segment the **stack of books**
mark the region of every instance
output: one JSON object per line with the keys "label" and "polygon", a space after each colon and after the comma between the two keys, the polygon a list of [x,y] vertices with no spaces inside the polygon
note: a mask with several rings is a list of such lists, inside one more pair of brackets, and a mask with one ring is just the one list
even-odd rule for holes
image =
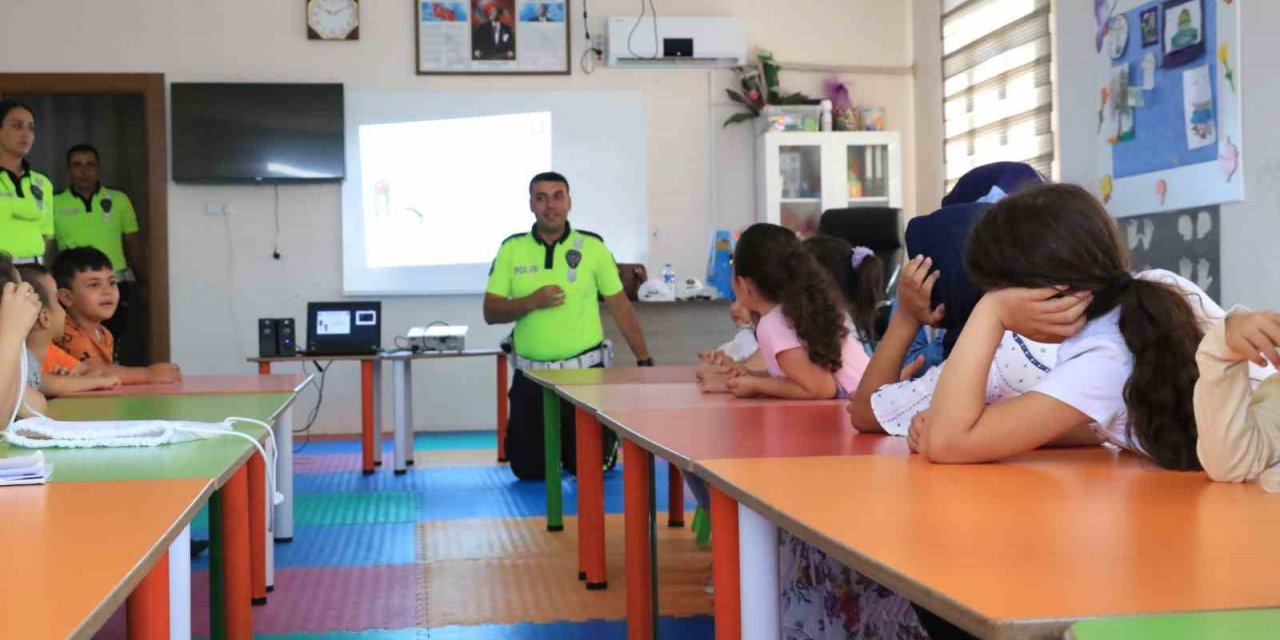
{"label": "stack of books", "polygon": [[30,485],[47,483],[53,471],[53,464],[46,461],[43,451],[38,451],[29,455],[0,459],[0,486],[13,485]]}

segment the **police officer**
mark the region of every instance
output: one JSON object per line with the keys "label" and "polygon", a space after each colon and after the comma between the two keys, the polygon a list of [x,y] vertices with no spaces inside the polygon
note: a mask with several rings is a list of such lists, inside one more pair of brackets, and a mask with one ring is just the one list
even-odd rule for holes
{"label": "police officer", "polygon": [[[530,208],[537,220],[530,231],[507,237],[492,265],[483,306],[484,318],[488,324],[515,323],[513,336],[516,370],[510,392],[510,414],[505,448],[513,473],[523,481],[545,477],[542,400],[542,389],[522,375],[527,369],[607,367],[610,354],[600,321],[598,296],[602,296],[609,311],[638,360],[637,366],[653,366],[639,322],[623,289],[615,261],[600,235],[570,227],[568,216],[572,205],[567,178],[549,171],[534,176],[529,186]],[[574,411],[565,402],[561,408],[561,462],[569,473],[576,473]],[[611,468],[616,461],[617,443],[615,434],[605,429],[605,465]]]}
{"label": "police officer", "polygon": [[42,262],[45,256],[52,253],[54,231],[53,200],[54,194],[51,181],[44,175],[31,169],[26,157],[33,147],[35,136],[34,112],[27,106],[14,100],[0,100],[0,252],[9,254],[17,264]]}
{"label": "police officer", "polygon": [[105,324],[117,338],[126,337],[121,342],[121,361],[125,364],[140,365],[145,363],[144,340],[126,333],[131,319],[140,318],[139,295],[144,284],[144,268],[141,236],[136,214],[130,199],[124,192],[103,186],[99,179],[100,153],[90,144],[78,144],[67,151],[68,187],[54,197],[55,237],[58,251],[87,246],[100,250],[111,260],[120,289],[120,304],[115,315]]}

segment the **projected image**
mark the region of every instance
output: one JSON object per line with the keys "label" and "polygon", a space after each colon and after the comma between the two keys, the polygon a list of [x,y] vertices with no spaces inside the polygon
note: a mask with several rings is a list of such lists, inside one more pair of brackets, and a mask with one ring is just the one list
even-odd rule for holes
{"label": "projected image", "polygon": [[359,141],[366,264],[368,268],[488,264],[505,238],[533,225],[528,203],[528,181],[534,174],[550,169],[552,157],[551,112],[530,113],[359,126]]}

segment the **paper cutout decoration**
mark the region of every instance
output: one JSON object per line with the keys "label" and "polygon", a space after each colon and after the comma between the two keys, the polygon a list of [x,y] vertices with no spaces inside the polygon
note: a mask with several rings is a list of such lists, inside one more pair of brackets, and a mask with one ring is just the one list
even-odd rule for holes
{"label": "paper cutout decoration", "polygon": [[1216,124],[1208,65],[1183,71],[1184,115],[1188,148],[1194,150],[1213,144],[1217,141]]}
{"label": "paper cutout decoration", "polygon": [[1112,17],[1107,30],[1106,39],[1106,43],[1109,55],[1112,60],[1117,60],[1124,56],[1127,46],[1129,38],[1129,26],[1127,18],[1123,14]]}
{"label": "paper cutout decoration", "polygon": [[1236,87],[1234,71],[1229,62],[1229,49],[1227,43],[1222,43],[1218,50],[1218,59],[1224,70],[1224,76],[1227,80],[1233,93],[1237,91]]}
{"label": "paper cutout decoration", "polygon": [[1156,70],[1157,66],[1156,57],[1154,52],[1149,51],[1144,54],[1141,64],[1143,75],[1141,88],[1147,91],[1154,90],[1156,82]]}
{"label": "paper cutout decoration", "polygon": [[1106,117],[1105,116],[1109,99],[1109,88],[1105,86],[1102,87],[1100,92],[1101,102],[1098,113],[1098,132],[1101,133]]}
{"label": "paper cutout decoration", "polygon": [[1110,98],[1105,115],[1104,131],[1108,132],[1108,142],[1114,144],[1134,139],[1134,112],[1129,103],[1129,68],[1126,63],[1113,67],[1109,91]]}
{"label": "paper cutout decoration", "polygon": [[1238,146],[1232,142],[1231,138],[1227,137],[1223,151],[1219,156],[1219,166],[1227,182],[1230,182],[1238,168],[1239,152]]}
{"label": "paper cutout decoration", "polygon": [[1153,221],[1149,218],[1145,218],[1141,223],[1141,231],[1139,220],[1131,220],[1127,226],[1129,245],[1130,250],[1135,250],[1141,247],[1144,251],[1149,249],[1154,236],[1155,226]]}
{"label": "paper cutout decoration", "polygon": [[1168,184],[1164,178],[1157,180],[1155,187],[1155,191],[1160,205],[1164,205],[1168,189]]}
{"label": "paper cutout decoration", "polygon": [[1111,174],[1107,174],[1099,180],[1100,191],[1104,203],[1108,203],[1111,198],[1113,190],[1113,179]]}
{"label": "paper cutout decoration", "polygon": [[1197,213],[1196,232],[1196,236],[1198,239],[1202,239],[1209,234],[1212,229],[1213,224],[1212,217],[1208,211],[1201,211]]}
{"label": "paper cutout decoration", "polygon": [[1179,215],[1178,226],[1178,232],[1185,242],[1189,242],[1194,238],[1194,223],[1191,216],[1188,214]]}
{"label": "paper cutout decoration", "polygon": [[1097,29],[1096,34],[1095,45],[1096,51],[1100,53],[1110,25],[1112,8],[1110,0],[1094,0],[1093,6],[1096,25]]}
{"label": "paper cutout decoration", "polygon": [[1151,46],[1160,42],[1159,23],[1159,7],[1153,6],[1141,12],[1140,17],[1141,41],[1143,47]]}

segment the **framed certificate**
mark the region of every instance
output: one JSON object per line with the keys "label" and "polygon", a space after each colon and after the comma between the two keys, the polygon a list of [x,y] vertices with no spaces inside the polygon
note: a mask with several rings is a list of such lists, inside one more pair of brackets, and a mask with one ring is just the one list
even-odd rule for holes
{"label": "framed certificate", "polygon": [[571,72],[569,50],[570,25],[568,0],[415,0],[416,66],[418,75],[455,74],[567,74]]}

